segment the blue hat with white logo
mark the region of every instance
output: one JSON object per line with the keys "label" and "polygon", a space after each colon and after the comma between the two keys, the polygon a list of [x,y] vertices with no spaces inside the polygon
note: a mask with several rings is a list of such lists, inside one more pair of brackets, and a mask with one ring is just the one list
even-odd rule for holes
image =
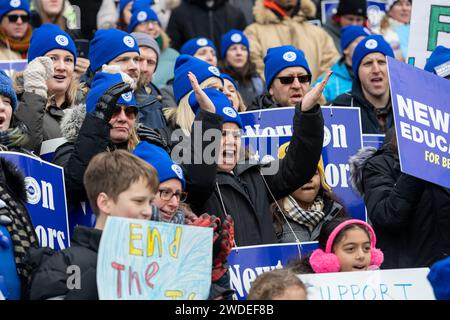
{"label": "blue hat with white logo", "polygon": [[205,47],[209,47],[213,48],[217,56],[217,49],[212,41],[206,38],[202,37],[203,38],[195,38],[191,39],[184,44],[181,48],[180,50],[180,54],[185,54],[193,56],[199,49]]}
{"label": "blue hat with white logo", "polygon": [[[220,115],[223,119],[223,123],[232,122],[237,124],[241,129],[243,126],[241,118],[233,106],[232,103],[225,94],[218,90],[213,88],[205,88],[203,90],[210,99],[214,105],[216,109],[216,114]],[[197,113],[200,107],[197,100],[194,92],[192,92],[189,97],[189,103],[194,113]]]}
{"label": "blue hat with white logo", "polygon": [[30,14],[30,8],[29,4],[27,0],[4,0],[0,1],[0,21],[3,17],[3,16],[10,12],[14,10],[22,10],[26,11],[29,16]]}
{"label": "blue hat with white logo", "polygon": [[13,84],[12,81],[3,70],[0,70],[0,95],[10,98],[11,102],[11,106],[13,111],[16,109],[17,105],[17,97],[16,93],[13,88]]}
{"label": "blue hat with white logo", "polygon": [[135,52],[139,54],[139,48],[136,39],[126,32],[116,29],[102,29],[97,31],[90,43],[89,57],[90,63],[90,69],[95,72],[101,68],[103,64],[107,64],[119,55],[129,52]]}
{"label": "blue hat with white logo", "polygon": [[137,10],[133,12],[128,28],[128,32],[132,33],[138,24],[148,21],[156,21],[160,24],[160,21],[155,11],[148,7],[143,7],[141,8],[137,8]]}
{"label": "blue hat with white logo", "polygon": [[356,25],[351,25],[341,29],[341,43],[340,41],[342,51],[348,47],[355,39],[361,36],[366,37],[364,36],[369,36],[371,33],[368,29],[362,26]]}
{"label": "blue hat with white logo", "polygon": [[303,51],[298,49],[293,46],[289,45],[269,48],[265,57],[264,56],[265,67],[264,72],[266,83],[266,87],[268,91],[276,76],[283,70],[290,67],[303,67],[310,75],[311,72]]}
{"label": "blue hat with white logo", "polygon": [[359,67],[363,58],[369,54],[377,52],[381,53],[386,56],[390,56],[390,57],[394,58],[394,52],[390,46],[381,35],[370,35],[363,39],[356,47],[353,54],[352,61],[352,68],[356,79],[358,79],[358,73]]}
{"label": "blue hat with white logo", "polygon": [[30,46],[28,52],[28,62],[32,62],[35,58],[43,56],[48,52],[52,50],[57,49],[65,50],[69,52],[73,55],[74,59],[74,65],[76,62],[76,48],[74,42],[70,36],[64,31],[60,29],[57,25],[51,24],[43,24],[42,26],[34,30],[30,42]]}
{"label": "blue hat with white logo", "polygon": [[437,46],[428,59],[426,64],[424,70],[431,72],[439,76],[446,78],[450,76],[450,48],[445,47],[441,45]]}
{"label": "blue hat with white logo", "polygon": [[247,49],[248,52],[250,47],[250,46],[248,38],[245,35],[242,31],[236,29],[232,29],[226,33],[221,37],[221,58],[224,59],[226,55],[227,50],[233,45],[236,44],[240,44],[244,45]]}
{"label": "blue hat with white logo", "polygon": [[[113,74],[102,72],[98,72],[95,76],[92,83],[91,88],[88,94],[86,104],[86,112],[95,112],[95,107],[101,96],[111,87],[119,83],[124,82],[122,77],[120,73]],[[129,91],[121,95],[117,102],[117,104],[125,105],[133,107],[137,107],[133,92]]]}
{"label": "blue hat with white logo", "polygon": [[171,159],[169,155],[165,150],[158,146],[151,144],[146,141],[141,141],[136,147],[132,153],[140,158],[144,160],[155,168],[158,173],[160,183],[167,181],[167,180],[176,179],[180,181],[184,190],[185,188],[185,180],[182,168]]}

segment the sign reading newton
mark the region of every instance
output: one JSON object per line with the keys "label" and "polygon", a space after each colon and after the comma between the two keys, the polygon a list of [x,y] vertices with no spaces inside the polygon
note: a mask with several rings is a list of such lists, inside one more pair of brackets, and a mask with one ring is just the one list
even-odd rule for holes
{"label": "sign reading newton", "polygon": [[450,188],[450,138],[449,134],[450,124],[450,81],[388,57],[388,63],[392,102],[399,152],[400,164],[402,172],[445,187]]}
{"label": "sign reading newton", "polygon": [[208,299],[211,281],[212,261],[212,229],[150,221],[115,217],[109,217],[102,235],[99,250],[97,264],[97,285],[100,299],[115,300],[169,300],[173,299],[192,300],[203,300]]}
{"label": "sign reading newton", "polygon": [[387,270],[365,271],[299,275],[300,279],[304,282],[308,292],[308,300],[433,300],[435,299],[432,287],[427,279],[429,268],[420,268],[416,269],[403,269]]}

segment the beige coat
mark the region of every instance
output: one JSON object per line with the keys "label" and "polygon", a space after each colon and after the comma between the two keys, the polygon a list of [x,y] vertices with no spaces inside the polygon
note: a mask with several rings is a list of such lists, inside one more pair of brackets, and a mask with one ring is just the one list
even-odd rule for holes
{"label": "beige coat", "polygon": [[21,60],[23,59],[19,53],[9,49],[6,46],[0,45],[0,61],[3,61],[8,60],[6,61],[15,60]]}
{"label": "beige coat", "polygon": [[330,69],[333,64],[339,59],[339,54],[331,37],[321,28],[313,25],[307,21],[306,16],[310,17],[314,16],[316,8],[311,0],[301,0],[301,9],[297,15],[291,18],[286,16],[282,21],[271,10],[264,7],[263,0],[257,0],[253,9],[256,22],[250,25],[244,30],[250,42],[250,57],[252,62],[256,64],[258,73],[264,78],[264,63],[263,59],[266,53],[269,48],[284,45],[292,45],[304,51],[307,60],[312,73],[312,83],[321,75]]}

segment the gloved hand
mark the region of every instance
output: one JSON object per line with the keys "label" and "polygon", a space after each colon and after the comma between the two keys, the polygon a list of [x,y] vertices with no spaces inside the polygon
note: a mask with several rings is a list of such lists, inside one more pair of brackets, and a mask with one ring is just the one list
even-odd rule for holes
{"label": "gloved hand", "polygon": [[130,84],[131,88],[134,90],[136,89],[137,85],[133,79],[127,74],[121,71],[121,70],[120,66],[116,65],[108,65],[104,64],[102,67],[102,72],[113,74],[115,74],[119,73],[121,76],[123,81],[126,83]]}
{"label": "gloved hand", "polygon": [[234,220],[229,214],[225,219],[219,232],[219,236],[214,243],[213,248],[213,258],[212,281],[214,282],[218,281],[227,271],[227,258],[231,251],[234,244]]}
{"label": "gloved hand", "polygon": [[111,120],[113,113],[114,108],[116,105],[117,101],[123,93],[131,91],[131,87],[129,83],[121,82],[110,87],[100,98],[96,105],[94,113],[95,116],[108,122]]}
{"label": "gloved hand", "polygon": [[139,123],[137,127],[137,132],[138,136],[141,141],[146,141],[150,143],[158,146],[162,148],[167,152],[169,153],[170,151],[166,140],[155,130],[151,128],[147,127],[141,123]]}
{"label": "gloved hand", "polygon": [[218,238],[219,234],[217,231],[221,224],[221,222],[219,218],[213,215],[210,215],[206,213],[204,213],[199,217],[192,222],[193,223],[188,223],[189,225],[203,227],[212,227],[213,229],[213,239],[214,243]]}
{"label": "gloved hand", "polygon": [[44,98],[47,98],[47,90],[48,90],[46,82],[48,80],[54,75],[54,69],[52,60],[48,57],[38,57],[32,61],[27,66],[23,73],[24,81],[24,91],[34,93]]}

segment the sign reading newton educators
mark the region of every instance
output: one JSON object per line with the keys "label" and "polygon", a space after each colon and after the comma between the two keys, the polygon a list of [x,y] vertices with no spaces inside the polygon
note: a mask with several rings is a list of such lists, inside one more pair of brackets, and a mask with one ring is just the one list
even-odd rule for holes
{"label": "sign reading newton educators", "polygon": [[402,172],[445,187],[450,188],[450,137],[449,133],[450,121],[450,81],[388,57],[388,63],[391,94],[399,152],[400,164]]}
{"label": "sign reading newton educators", "polygon": [[427,279],[429,268],[420,268],[416,269],[404,269],[365,271],[315,274],[311,274],[299,275],[300,279],[304,282],[308,292],[308,300],[435,300],[433,290]]}
{"label": "sign reading newton educators", "polygon": [[63,249],[69,247],[70,236],[69,235],[63,169],[60,167],[31,156],[14,152],[0,152],[0,156],[5,158],[12,162],[21,170],[25,177],[25,185],[27,193],[27,208],[40,243],[41,247],[49,247],[56,250]]}
{"label": "sign reading newton educators", "polygon": [[449,0],[421,0],[412,2],[412,11],[408,50],[408,63],[420,68],[424,67],[427,59],[435,48],[439,45],[450,47],[450,7]]}
{"label": "sign reading newton educators", "polygon": [[99,298],[111,300],[169,300],[173,299],[192,300],[203,300],[208,299],[211,281],[212,261],[212,229],[150,221],[115,217],[108,217],[102,236],[99,249],[97,264],[97,279]]}
{"label": "sign reading newton educators", "polygon": [[[325,167],[326,181],[333,191],[344,203],[346,207],[353,217],[366,221],[365,207],[362,199],[354,193],[349,182],[350,168],[348,161],[349,157],[355,154],[362,146],[362,132],[359,108],[339,107],[321,107],[324,119],[324,141],[322,155]],[[292,121],[294,114],[294,107],[288,107],[246,112],[240,113],[244,126],[244,142],[252,152],[255,152],[255,157],[263,162],[267,159],[278,158],[278,148],[289,141],[292,135]]]}

